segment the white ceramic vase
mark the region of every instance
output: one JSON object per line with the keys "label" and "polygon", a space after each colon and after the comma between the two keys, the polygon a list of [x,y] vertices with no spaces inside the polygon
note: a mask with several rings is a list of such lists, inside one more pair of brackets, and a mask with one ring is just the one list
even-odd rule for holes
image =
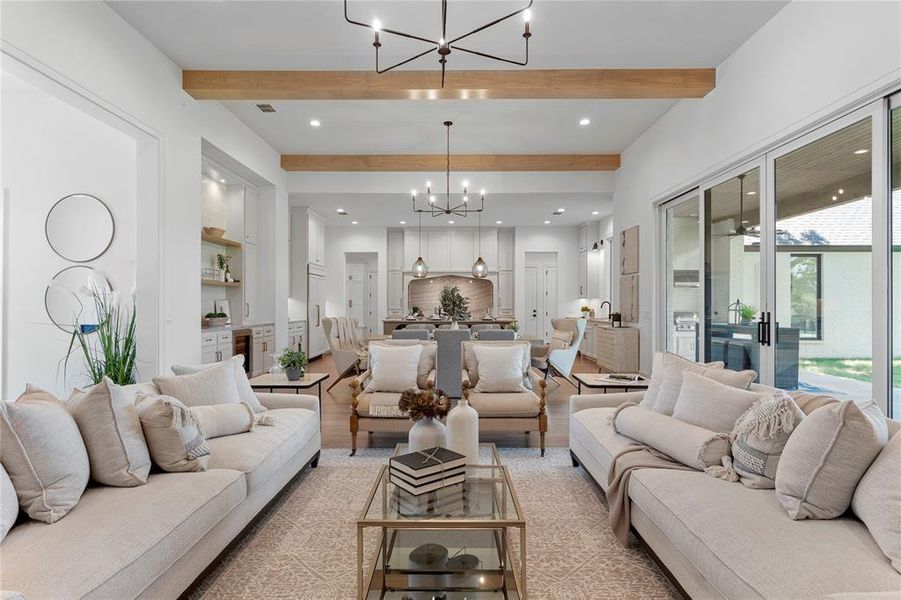
{"label": "white ceramic vase", "polygon": [[447,429],[444,424],[437,420],[430,418],[415,421],[409,432],[408,439],[408,445],[411,452],[419,451],[438,446],[443,447],[447,447]]}
{"label": "white ceramic vase", "polygon": [[465,399],[461,399],[453,409],[447,415],[447,430],[448,448],[467,457],[467,464],[477,464],[479,460],[479,432],[478,413]]}
{"label": "white ceramic vase", "polygon": [[451,323],[450,328],[452,330],[459,330],[460,328],[459,323],[455,320],[454,319]]}

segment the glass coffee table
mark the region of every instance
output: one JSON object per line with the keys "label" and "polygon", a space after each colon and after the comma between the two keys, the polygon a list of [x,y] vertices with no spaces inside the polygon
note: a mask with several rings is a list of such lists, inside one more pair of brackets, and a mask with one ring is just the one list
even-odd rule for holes
{"label": "glass coffee table", "polygon": [[[357,523],[357,589],[360,600],[458,600],[501,599],[522,600],[526,598],[526,522],[507,468],[502,465],[495,444],[481,444],[479,464],[468,465],[465,482],[416,497],[389,482],[388,464],[382,467],[369,493]],[[375,541],[367,540],[366,529],[376,529]],[[394,455],[406,453],[406,443],[395,447]],[[370,545],[368,567],[364,562],[366,540]]]}

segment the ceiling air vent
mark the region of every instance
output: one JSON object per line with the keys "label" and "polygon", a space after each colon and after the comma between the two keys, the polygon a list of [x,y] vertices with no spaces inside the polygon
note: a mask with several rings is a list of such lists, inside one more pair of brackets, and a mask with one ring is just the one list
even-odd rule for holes
{"label": "ceiling air vent", "polygon": [[260,112],[269,113],[275,113],[276,111],[274,107],[270,104],[257,104],[256,106],[262,111]]}

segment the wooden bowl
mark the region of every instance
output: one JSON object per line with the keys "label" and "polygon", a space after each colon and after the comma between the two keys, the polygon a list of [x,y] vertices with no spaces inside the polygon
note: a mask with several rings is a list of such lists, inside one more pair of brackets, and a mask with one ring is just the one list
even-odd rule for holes
{"label": "wooden bowl", "polygon": [[203,231],[207,234],[214,237],[222,237],[226,231],[224,229],[216,227],[203,227]]}

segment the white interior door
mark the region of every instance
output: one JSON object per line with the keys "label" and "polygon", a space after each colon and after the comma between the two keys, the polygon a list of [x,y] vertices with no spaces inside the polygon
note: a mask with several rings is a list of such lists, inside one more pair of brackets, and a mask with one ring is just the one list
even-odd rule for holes
{"label": "white interior door", "polygon": [[543,308],[542,304],[539,300],[538,268],[534,266],[526,266],[524,269],[524,279],[525,317],[522,326],[522,334],[526,336],[539,337],[541,329],[539,323],[539,313]]}
{"label": "white interior door", "polygon": [[347,272],[345,284],[346,290],[346,312],[347,316],[354,318],[358,324],[363,325],[367,323],[366,299],[368,291],[365,285],[363,264],[347,264]]}
{"label": "white interior door", "polygon": [[550,341],[553,330],[551,320],[557,317],[558,304],[557,293],[557,272],[556,267],[547,266],[544,271],[543,310],[543,319],[542,324],[543,330],[543,334],[545,341]]}
{"label": "white interior door", "polygon": [[379,331],[378,322],[378,270],[369,270],[368,275],[368,285],[366,303],[366,318],[365,322],[369,334],[375,334]]}

